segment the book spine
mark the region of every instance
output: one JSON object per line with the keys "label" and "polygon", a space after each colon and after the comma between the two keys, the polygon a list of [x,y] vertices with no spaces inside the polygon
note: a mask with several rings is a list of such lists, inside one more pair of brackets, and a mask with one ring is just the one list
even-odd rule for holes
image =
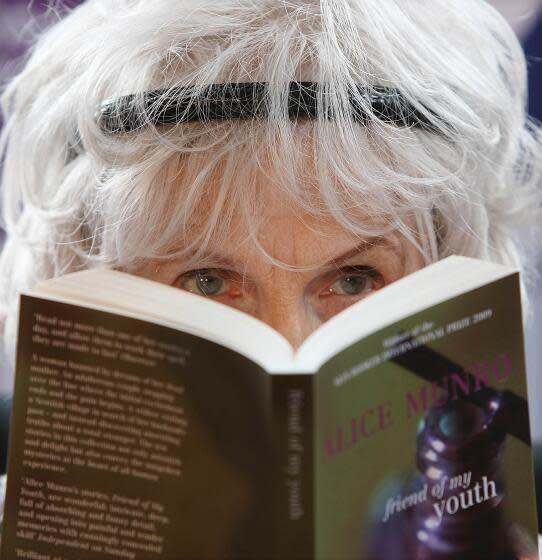
{"label": "book spine", "polygon": [[314,505],[313,414],[313,384],[314,376],[309,374],[272,375],[273,414],[274,472],[273,500],[274,528],[274,559],[279,560],[290,559],[295,560],[314,559],[315,540],[314,521]]}

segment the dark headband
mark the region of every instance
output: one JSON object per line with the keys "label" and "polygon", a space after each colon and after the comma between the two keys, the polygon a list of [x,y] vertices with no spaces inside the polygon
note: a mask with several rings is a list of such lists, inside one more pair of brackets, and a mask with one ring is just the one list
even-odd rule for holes
{"label": "dark headband", "polygon": [[[149,125],[167,125],[179,123],[232,119],[251,119],[266,118],[268,114],[266,99],[267,82],[257,82],[255,83],[235,83],[213,84],[197,89],[190,87],[156,90],[138,95],[132,94],[104,103],[101,107],[98,117],[102,129],[111,133],[128,133]],[[375,87],[370,89],[359,87],[357,91],[352,93],[349,97],[351,117],[355,122],[366,124],[373,115],[383,122],[401,127],[414,127],[435,132],[435,126],[419,111],[404,99],[398,90],[393,88]],[[319,116],[318,95],[322,85],[314,82],[290,82],[287,108],[290,119],[314,119]],[[333,118],[333,115],[325,109],[319,112],[327,118]],[[366,109],[368,104],[373,109],[370,116]]]}

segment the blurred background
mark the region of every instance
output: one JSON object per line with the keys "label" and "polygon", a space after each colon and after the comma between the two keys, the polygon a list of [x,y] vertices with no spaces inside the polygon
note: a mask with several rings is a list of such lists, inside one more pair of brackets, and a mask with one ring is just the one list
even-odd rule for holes
{"label": "blurred background", "polygon": [[[0,90],[24,61],[25,53],[35,33],[60,17],[65,11],[78,5],[83,0],[0,0]],[[506,17],[522,41],[528,58],[530,83],[529,110],[534,117],[542,120],[542,0],[493,0],[492,2]],[[531,288],[531,298],[533,309],[527,331],[527,353],[533,435],[542,446],[542,280],[538,280]],[[0,395],[10,393],[12,380],[8,378],[0,367]],[[542,259],[537,264],[542,277]],[[0,247],[3,239],[3,234],[0,223]],[[533,240],[537,245],[542,244],[542,240]]]}

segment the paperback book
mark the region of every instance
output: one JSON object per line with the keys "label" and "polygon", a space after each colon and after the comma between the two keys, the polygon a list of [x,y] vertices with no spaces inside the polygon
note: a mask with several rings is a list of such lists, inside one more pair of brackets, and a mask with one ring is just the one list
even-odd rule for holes
{"label": "paperback book", "polygon": [[465,257],[450,257],[401,279],[340,313],[314,332],[296,351],[276,331],[248,315],[189,293],[117,271],[89,270],[50,280],[21,297],[20,319],[5,509],[0,560],[227,559],[507,560],[536,557],[536,520],[518,271]]}

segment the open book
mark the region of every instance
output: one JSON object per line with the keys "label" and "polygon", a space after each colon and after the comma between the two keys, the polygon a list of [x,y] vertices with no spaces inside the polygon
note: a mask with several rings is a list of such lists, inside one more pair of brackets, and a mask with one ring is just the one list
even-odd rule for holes
{"label": "open book", "polygon": [[513,550],[519,534],[524,542],[537,538],[518,273],[506,267],[462,257],[450,257],[393,283],[337,315],[312,334],[296,352],[283,337],[262,322],[216,302],[151,281],[110,270],[85,271],[44,282],[30,294],[22,295],[5,514],[0,558],[67,559],[353,559],[412,560],[445,544],[453,558],[492,557],[491,550]]}

